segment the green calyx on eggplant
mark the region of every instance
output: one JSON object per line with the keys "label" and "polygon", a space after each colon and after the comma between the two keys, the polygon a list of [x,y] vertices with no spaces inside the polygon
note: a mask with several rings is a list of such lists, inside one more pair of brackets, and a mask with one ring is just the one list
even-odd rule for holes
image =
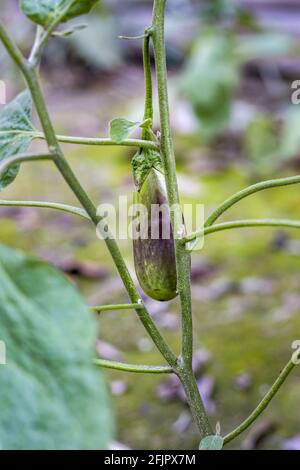
{"label": "green calyx on eggplant", "polygon": [[159,301],[167,301],[177,297],[177,278],[174,240],[169,209],[164,175],[162,169],[160,153],[150,150],[141,150],[133,159],[132,163],[134,179],[137,189],[134,196],[134,203],[142,206],[143,210],[138,210],[138,215],[133,226],[136,231],[133,235],[133,248],[135,268],[138,280],[144,292],[150,297]]}

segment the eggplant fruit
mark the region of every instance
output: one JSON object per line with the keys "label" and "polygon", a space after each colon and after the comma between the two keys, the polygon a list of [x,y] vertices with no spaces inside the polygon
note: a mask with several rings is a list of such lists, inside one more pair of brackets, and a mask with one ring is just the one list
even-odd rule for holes
{"label": "eggplant fruit", "polygon": [[[137,236],[133,236],[133,247],[135,268],[138,280],[144,292],[150,297],[159,301],[167,301],[177,297],[177,281],[175,251],[174,241],[164,175],[158,168],[158,160],[154,159],[156,162],[155,166],[151,166],[149,158],[143,163],[147,166],[141,171],[135,174],[135,181],[138,187],[138,191],[135,194],[134,200],[135,204],[142,204],[147,211],[144,222],[146,221],[145,230],[137,230]],[[140,227],[143,220],[140,212],[137,225]],[[141,156],[146,154],[140,153],[138,156],[140,163],[142,160]],[[153,205],[156,205],[156,211],[151,212]],[[140,171],[141,165],[136,165]],[[157,208],[163,206],[160,212]]]}

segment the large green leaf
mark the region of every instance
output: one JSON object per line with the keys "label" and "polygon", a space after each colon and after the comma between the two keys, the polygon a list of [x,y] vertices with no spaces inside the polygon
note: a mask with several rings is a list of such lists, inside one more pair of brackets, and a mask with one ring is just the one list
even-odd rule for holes
{"label": "large green leaf", "polygon": [[[0,162],[8,159],[12,156],[26,151],[33,137],[34,129],[31,122],[32,106],[32,101],[29,92],[25,91],[20,94],[0,112]],[[0,178],[0,191],[14,180],[18,173],[19,169],[19,165],[15,165],[4,173]]]}
{"label": "large green leaf", "polygon": [[21,0],[21,8],[25,15],[34,22],[43,26],[46,27],[59,16],[63,14],[64,11],[66,11],[61,20],[63,22],[78,16],[88,13],[99,0],[27,0]]}
{"label": "large green leaf", "polygon": [[72,284],[59,272],[51,266],[0,245],[0,339],[6,343],[7,364],[0,366],[0,444],[2,449],[105,449],[112,435],[112,422],[109,402],[102,376],[92,363],[93,349],[96,328],[88,309]]}

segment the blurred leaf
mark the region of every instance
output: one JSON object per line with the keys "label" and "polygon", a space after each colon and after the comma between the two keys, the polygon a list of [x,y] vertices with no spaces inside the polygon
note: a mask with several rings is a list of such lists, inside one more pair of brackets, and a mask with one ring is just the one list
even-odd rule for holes
{"label": "blurred leaf", "polygon": [[69,39],[74,54],[80,57],[84,62],[89,64],[102,70],[109,71],[115,70],[121,63],[121,42],[117,39],[118,31],[118,26],[116,18],[106,15],[102,16],[98,14],[90,15],[84,19],[88,27],[85,30],[77,31],[76,35],[72,35]]}
{"label": "blurred leaf", "polygon": [[258,115],[249,125],[245,133],[245,151],[248,158],[254,163],[260,166],[267,163],[274,159],[277,153],[279,142],[279,138],[275,123],[272,118],[264,115]]}
{"label": "blurred leaf", "polygon": [[212,436],[208,436],[201,440],[199,448],[199,450],[214,450],[212,451],[222,450],[224,442],[224,440],[221,436],[217,435],[210,435]]}
{"label": "blurred leaf", "polygon": [[112,421],[110,407],[101,373],[92,363],[96,327],[87,307],[70,282],[54,267],[3,246],[0,246],[0,308],[1,340],[5,342],[7,354],[7,364],[0,367],[0,440],[2,449],[15,449],[20,450],[45,449],[106,449],[112,433]]}
{"label": "blurred leaf", "polygon": [[236,50],[238,58],[242,62],[259,58],[270,58],[278,56],[290,54],[295,46],[295,42],[286,34],[273,32],[275,33],[263,33],[239,38],[239,42]]}
{"label": "blurred leaf", "polygon": [[[25,91],[20,94],[11,102],[3,108],[0,113],[0,162],[6,160],[15,155],[26,151],[33,137],[30,133],[32,130],[34,133],[34,128],[31,122],[32,106],[32,102],[31,97],[28,91]],[[0,178],[0,190],[10,184],[17,176],[19,169],[19,165],[15,165],[3,174]]]}
{"label": "blurred leaf", "polygon": [[205,20],[210,22],[214,22],[222,20],[222,19],[235,16],[237,9],[237,5],[231,0],[204,0],[202,9],[203,7],[202,15]]}
{"label": "blurred leaf", "polygon": [[203,134],[208,137],[212,137],[226,127],[230,116],[233,95],[238,79],[238,69],[234,55],[235,41],[234,37],[226,33],[218,34],[214,31],[209,34],[202,37],[196,43],[186,67],[181,80],[181,88],[184,94],[190,101],[198,118]]}
{"label": "blurred leaf", "polygon": [[[74,0],[21,0],[21,8],[24,14],[34,22],[43,26],[46,27],[57,17],[62,14],[67,7],[70,6],[70,8],[65,16],[60,20],[63,22],[67,21],[75,17],[88,13],[99,0],[78,0],[74,2]],[[71,6],[72,3],[75,5]]]}
{"label": "blurred leaf", "polygon": [[128,120],[124,118],[116,118],[111,121],[110,122],[110,136],[112,140],[116,143],[120,143],[128,137],[135,129],[141,125],[141,123],[139,122],[133,122]]}
{"label": "blurred leaf", "polygon": [[287,113],[285,121],[282,132],[281,140],[281,144],[279,150],[280,159],[284,160],[295,157],[300,151],[300,135],[299,131],[300,125],[300,109],[296,106],[291,109]]}

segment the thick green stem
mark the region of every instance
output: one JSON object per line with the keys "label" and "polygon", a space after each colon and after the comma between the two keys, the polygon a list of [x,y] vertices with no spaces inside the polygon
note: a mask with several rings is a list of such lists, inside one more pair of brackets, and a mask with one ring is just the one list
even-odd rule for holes
{"label": "thick green stem", "polygon": [[178,284],[178,291],[180,296],[182,313],[182,356],[179,377],[182,382],[185,389],[193,416],[198,426],[201,438],[212,433],[208,418],[202,401],[192,369],[193,347],[193,329],[190,284],[190,256],[183,247],[181,242],[178,238],[183,231],[183,222],[180,204],[176,171],[176,167],[171,130],[168,94],[165,37],[164,26],[166,0],[154,0],[153,20],[151,31],[151,36],[153,40],[159,100],[161,128],[161,149],[164,166],[165,175],[169,204],[172,210],[172,224],[175,237],[176,253],[176,260]]}
{"label": "thick green stem", "polygon": [[0,200],[0,206],[13,207],[24,207],[39,208],[43,208],[57,210],[61,211],[84,218],[90,220],[89,216],[87,214],[84,210],[80,208],[58,203],[53,203],[45,201],[28,201]]}
{"label": "thick green stem", "polygon": [[256,420],[267,407],[287,378],[296,365],[291,359],[284,368],[270,389],[254,411],[253,411],[245,421],[234,430],[230,433],[224,437],[224,445],[228,443],[234,439],[247,429]]}

